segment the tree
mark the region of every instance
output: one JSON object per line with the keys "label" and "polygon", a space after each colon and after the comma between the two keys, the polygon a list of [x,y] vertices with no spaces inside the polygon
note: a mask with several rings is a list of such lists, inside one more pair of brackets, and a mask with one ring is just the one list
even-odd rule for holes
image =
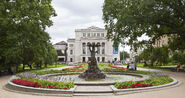
{"label": "tree", "polygon": [[[125,39],[125,40],[121,43],[130,45],[134,45],[134,47],[141,47],[145,44],[151,44],[155,42],[155,40],[165,35],[169,36],[170,42],[169,40],[169,45],[171,49],[176,50],[184,50],[185,48],[185,13],[184,15],[185,9],[185,0],[106,0],[104,1],[103,12],[103,19],[106,24],[105,27],[108,31],[107,38],[116,41],[120,41],[119,42],[123,39]],[[151,38],[148,40],[138,41],[138,37],[140,37],[144,34]],[[126,38],[127,39],[129,39],[127,42]]]}
{"label": "tree", "polygon": [[164,65],[168,63],[169,57],[169,51],[167,47],[154,47],[156,48],[153,47],[149,49],[145,49],[139,56],[139,58],[142,58],[145,62],[145,66],[147,66],[147,65],[146,61],[150,61],[151,62],[151,66],[153,66],[153,63],[156,62],[156,65],[162,65],[163,64]]}
{"label": "tree", "polygon": [[148,66],[147,61],[152,60],[154,59],[152,58],[151,57],[151,49],[144,49],[139,56],[139,57],[143,59],[141,60],[144,60],[144,66]]}
{"label": "tree", "polygon": [[47,64],[53,64],[54,61],[55,63],[58,59],[58,56],[56,51],[53,47],[52,44],[49,43],[47,47],[47,54],[44,59],[44,64],[46,68],[47,66]]}
{"label": "tree", "polygon": [[178,51],[180,52],[175,52],[172,57],[172,58],[176,63],[185,64],[185,53]]}
{"label": "tree", "polygon": [[0,66],[12,66],[22,64],[32,64],[35,60],[35,58],[41,58],[38,60],[43,60],[43,58],[46,54],[46,46],[49,41],[50,38],[48,33],[46,32],[45,31],[46,27],[48,27],[52,26],[52,22],[49,18],[56,16],[56,15],[55,11],[51,5],[51,0],[33,0],[35,1],[27,0],[4,0],[0,2],[0,54]]}
{"label": "tree", "polygon": [[125,60],[125,59],[130,57],[128,52],[124,51],[120,52],[120,60]]}

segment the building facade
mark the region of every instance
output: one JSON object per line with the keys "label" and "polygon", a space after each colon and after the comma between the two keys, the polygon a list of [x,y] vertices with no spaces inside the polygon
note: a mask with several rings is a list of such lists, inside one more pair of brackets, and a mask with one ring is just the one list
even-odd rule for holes
{"label": "building facade", "polygon": [[58,63],[66,63],[67,59],[67,52],[68,44],[64,41],[60,41],[62,42],[59,42],[53,45],[56,51],[57,51],[58,59]]}
{"label": "building facade", "polygon": [[169,37],[165,35],[161,37],[157,40],[155,40],[155,44],[154,42],[153,47],[158,47],[167,46],[168,44],[168,40],[169,42],[168,38]]}
{"label": "building facade", "polygon": [[118,61],[120,60],[119,53],[119,49],[117,50],[116,51],[113,47],[113,42],[107,40],[106,37],[107,31],[104,29],[92,26],[91,27],[84,29],[76,29],[75,32],[75,38],[70,38],[67,40],[68,46],[67,55],[68,53],[67,60],[69,62],[88,62],[90,59],[90,52],[87,46],[87,43],[98,43],[101,45],[98,49],[97,47],[98,54],[97,52],[96,57],[97,62],[107,62]]}

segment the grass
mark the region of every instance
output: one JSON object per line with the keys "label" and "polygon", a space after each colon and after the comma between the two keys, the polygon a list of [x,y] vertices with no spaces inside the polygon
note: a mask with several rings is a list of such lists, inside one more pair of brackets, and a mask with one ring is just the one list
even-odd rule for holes
{"label": "grass", "polygon": [[[32,69],[35,70],[42,70],[46,69],[51,68],[55,68],[69,66],[66,64],[54,64],[52,65],[47,65],[47,68],[43,65],[42,64],[42,69],[37,68],[36,65],[32,65]],[[18,65],[18,72],[23,72],[23,67],[22,63],[19,67]],[[24,72],[25,71],[31,71],[28,65],[27,66],[26,64]]]}

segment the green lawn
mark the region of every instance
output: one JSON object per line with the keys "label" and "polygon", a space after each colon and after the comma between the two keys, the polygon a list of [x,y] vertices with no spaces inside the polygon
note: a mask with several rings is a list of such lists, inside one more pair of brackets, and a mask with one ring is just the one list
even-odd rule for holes
{"label": "green lawn", "polygon": [[[69,65],[65,64],[54,64],[52,65],[47,65],[47,68],[54,68],[67,66]],[[18,72],[24,71],[23,70],[23,66],[22,63],[19,67],[18,65]],[[25,67],[25,71],[29,71],[30,70],[29,66],[26,65]],[[37,69],[36,66],[37,65],[32,65],[32,69]],[[44,65],[42,65],[42,69],[46,69]]]}
{"label": "green lawn", "polygon": [[[163,70],[170,71],[174,70],[175,71],[177,64],[171,64],[169,63],[168,65],[164,66],[155,66],[154,64],[154,67],[150,67],[148,66],[144,67],[144,63],[137,63],[137,67],[145,68],[154,69]],[[123,66],[127,66],[127,64],[123,64]],[[148,65],[149,65],[149,64],[148,63]],[[185,71],[185,68],[184,69]]]}

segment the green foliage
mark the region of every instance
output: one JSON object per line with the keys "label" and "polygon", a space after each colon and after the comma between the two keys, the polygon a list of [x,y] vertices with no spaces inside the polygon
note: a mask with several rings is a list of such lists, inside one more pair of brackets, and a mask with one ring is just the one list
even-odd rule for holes
{"label": "green foliage", "polygon": [[139,56],[139,58],[143,58],[139,60],[141,60],[144,59],[142,60],[149,61],[150,60],[153,66],[154,61],[155,62],[157,62],[157,65],[162,65],[162,64],[166,65],[169,61],[169,51],[167,47],[154,47],[156,48],[152,48],[143,50],[143,51]]}
{"label": "green foliage", "polygon": [[[103,19],[106,25],[105,26],[108,32],[107,37],[108,39],[112,39],[116,42],[122,42],[122,44],[127,44],[132,46],[132,44],[135,48],[140,47],[141,47],[146,44],[146,45],[151,44],[156,42],[154,41],[165,35],[169,36],[169,45],[171,49],[176,50],[184,50],[185,48],[185,13],[184,15],[185,9],[185,0],[106,0],[104,1],[103,10]],[[148,40],[144,40],[140,41],[137,39],[143,35],[147,36],[151,38]]]}
{"label": "green foliage", "polygon": [[164,77],[154,77],[147,79],[146,80],[137,82],[133,81],[119,82],[117,82],[113,85],[117,88],[121,88],[119,87],[127,86],[127,88],[133,88],[131,86],[132,84],[136,85],[137,83],[144,84],[152,84],[152,86],[157,86],[167,84],[171,82],[173,82],[173,78],[172,80],[171,78],[167,76],[162,76]]}
{"label": "green foliage", "polygon": [[56,16],[56,15],[55,11],[51,5],[51,0],[32,0],[34,1],[26,0],[4,0],[0,2],[0,54],[0,66],[17,66],[21,64],[26,65],[30,65],[34,63],[39,63],[43,62],[50,60],[52,60],[47,63],[50,63],[56,60],[56,51],[54,51],[52,46],[48,39],[50,39],[49,34],[45,31],[47,27],[48,27],[52,26],[52,22],[50,18]]}
{"label": "green foliage", "polygon": [[138,71],[128,71],[128,73],[143,74],[146,75],[157,74],[157,72],[152,72],[146,71],[142,71],[136,70]]}
{"label": "green foliage", "polygon": [[172,58],[176,63],[185,64],[185,53],[183,52],[178,51],[180,52],[175,52],[172,57]]}
{"label": "green foliage", "polygon": [[174,81],[172,80],[174,79],[169,78],[171,77],[166,76],[162,77],[154,77],[144,80],[153,84],[153,86],[156,86],[166,84]]}
{"label": "green foliage", "polygon": [[125,60],[125,59],[130,57],[128,52],[124,51],[122,52],[120,52],[120,60]]}

